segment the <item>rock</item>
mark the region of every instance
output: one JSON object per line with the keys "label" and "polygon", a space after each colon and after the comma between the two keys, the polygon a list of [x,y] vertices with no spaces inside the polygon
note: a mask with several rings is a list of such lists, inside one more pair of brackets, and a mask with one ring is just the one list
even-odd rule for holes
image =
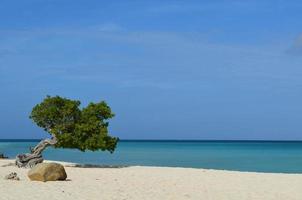
{"label": "rock", "polygon": [[67,176],[67,175],[63,166],[63,165],[56,163],[40,163],[33,167],[28,173],[28,177],[33,181],[44,181],[42,182],[51,181],[66,180]]}
{"label": "rock", "polygon": [[17,173],[15,172],[13,172],[8,175],[6,175],[4,179],[9,180],[15,180],[19,181],[20,179],[17,175]]}
{"label": "rock", "polygon": [[7,157],[2,153],[0,153],[0,159],[7,159],[9,157]]}

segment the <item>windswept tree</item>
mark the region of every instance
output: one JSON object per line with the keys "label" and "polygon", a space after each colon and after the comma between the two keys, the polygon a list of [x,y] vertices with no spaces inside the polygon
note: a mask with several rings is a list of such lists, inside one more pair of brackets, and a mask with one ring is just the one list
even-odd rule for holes
{"label": "windswept tree", "polygon": [[16,155],[16,165],[19,167],[32,167],[39,163],[43,162],[42,152],[46,147],[51,146],[58,148],[70,148],[79,149],[80,151],[84,151],[88,150],[95,151],[99,150],[106,151],[113,153],[116,147],[118,140],[118,138],[110,136],[108,132],[109,118],[115,117],[110,108],[104,101],[97,103],[91,103],[86,107],[80,109],[80,101],[72,100],[58,96],[53,97],[47,96],[44,101],[34,107],[30,116],[31,119],[40,127],[50,134],[50,138],[42,140],[38,145],[33,148],[30,148],[30,153]]}

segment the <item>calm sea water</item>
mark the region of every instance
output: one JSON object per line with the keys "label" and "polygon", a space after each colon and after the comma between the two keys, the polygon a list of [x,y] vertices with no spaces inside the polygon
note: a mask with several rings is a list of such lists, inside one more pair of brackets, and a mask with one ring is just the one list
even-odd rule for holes
{"label": "calm sea water", "polygon": [[[77,150],[65,149],[58,149],[48,148],[43,155],[46,159],[89,164],[120,165],[164,166],[202,168],[248,171],[265,172],[302,173],[302,142],[251,142],[201,141],[120,141],[114,154],[103,152],[81,152]],[[14,159],[17,153],[28,152],[29,146],[35,146],[38,141],[10,140],[0,140],[0,152]]]}

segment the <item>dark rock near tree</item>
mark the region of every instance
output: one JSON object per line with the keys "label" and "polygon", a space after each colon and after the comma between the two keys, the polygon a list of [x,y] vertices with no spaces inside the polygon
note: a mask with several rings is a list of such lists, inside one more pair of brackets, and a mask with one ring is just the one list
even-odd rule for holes
{"label": "dark rock near tree", "polygon": [[44,182],[49,181],[53,181],[66,180],[67,176],[66,172],[63,166],[63,165],[56,163],[42,163],[35,165],[28,173],[28,177],[33,181],[40,181]]}
{"label": "dark rock near tree", "polygon": [[9,157],[7,157],[2,153],[0,153],[0,159],[7,159]]}

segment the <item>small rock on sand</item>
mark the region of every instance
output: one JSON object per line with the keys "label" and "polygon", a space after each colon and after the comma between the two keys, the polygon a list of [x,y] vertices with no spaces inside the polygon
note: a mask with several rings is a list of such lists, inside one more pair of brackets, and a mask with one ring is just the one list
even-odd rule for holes
{"label": "small rock on sand", "polygon": [[13,172],[11,173],[7,175],[6,175],[4,179],[7,180],[15,180],[19,181],[20,179],[17,175],[17,173],[15,172]]}

